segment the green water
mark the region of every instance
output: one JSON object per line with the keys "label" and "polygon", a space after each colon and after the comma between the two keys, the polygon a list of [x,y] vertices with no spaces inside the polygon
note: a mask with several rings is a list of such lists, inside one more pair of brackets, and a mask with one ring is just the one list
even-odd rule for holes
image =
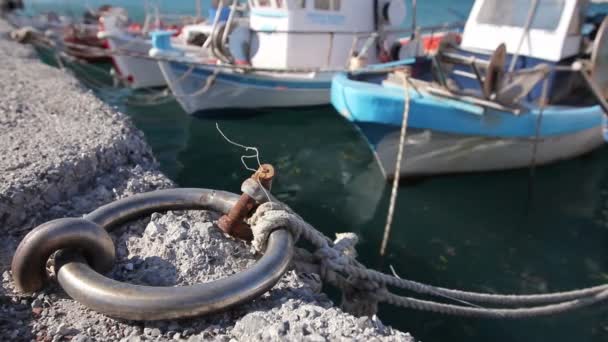
{"label": "green water", "polygon": [[[223,118],[199,118],[187,116],[175,102],[153,107],[126,106],[124,101],[105,92],[99,96],[129,115],[137,127],[143,131],[165,173],[182,187],[203,187],[238,192],[243,179],[251,174],[241,165],[242,151],[223,140],[215,127],[216,122],[230,138],[244,144],[259,147],[262,162],[273,163],[279,172],[272,193],[291,206],[308,221],[329,236],[336,232],[354,231],[361,237],[360,258],[366,265],[388,272],[391,264],[402,277],[436,285],[467,290],[512,293],[531,293],[572,289],[608,282],[608,147],[580,158],[537,169],[533,180],[528,170],[441,177],[401,185],[392,237],[387,258],[380,258],[378,253],[387,210],[390,191],[366,143],[356,130],[330,107],[290,110],[227,113]],[[383,306],[379,315],[384,321],[425,341],[463,340],[472,341],[608,341],[608,308],[604,305],[561,317],[518,321],[500,321],[458,318]]]}
{"label": "green water", "polygon": [[[400,189],[392,237],[387,258],[380,258],[378,252],[387,211],[390,188],[384,181],[377,165],[363,138],[330,107],[256,112],[234,112],[221,118],[196,118],[187,116],[175,102],[153,107],[128,106],[105,91],[100,96],[127,113],[145,134],[161,165],[161,169],[181,186],[214,188],[237,192],[243,179],[250,175],[241,164],[242,151],[226,143],[215,129],[216,121],[230,138],[244,144],[258,147],[263,161],[275,165],[279,173],[272,190],[276,196],[290,205],[309,222],[330,236],[336,232],[353,231],[360,235],[359,256],[366,265],[388,272],[391,264],[402,277],[441,286],[476,291],[530,293],[565,290],[600,284],[608,281],[608,147],[580,158],[537,169],[533,180],[528,170],[440,177],[403,185]],[[572,314],[550,318],[510,321],[457,318],[385,306],[381,307],[380,316],[385,322],[427,341],[608,341],[608,307],[604,304]]]}
{"label": "green water", "polygon": [[[360,259],[368,265],[389,272],[389,264],[403,277],[442,286],[471,290],[516,293],[531,293],[569,289],[599,284],[608,281],[608,252],[608,148],[602,149],[582,158],[537,169],[535,178],[531,180],[527,170],[435,178],[400,187],[393,233],[387,258],[381,259],[378,254],[388,203],[390,188],[384,181],[372,155],[362,137],[330,107],[301,110],[277,110],[245,115],[236,111],[233,119],[189,118],[174,102],[157,108],[125,107],[137,126],[144,131],[164,171],[182,186],[207,187],[238,192],[241,180],[249,175],[240,162],[242,151],[226,143],[215,129],[216,121],[229,137],[241,143],[259,147],[263,161],[275,164],[279,174],[272,191],[312,224],[328,235],[338,232],[353,231],[361,236]],[[599,306],[567,316],[523,321],[499,321],[456,318],[383,306],[379,315],[386,322],[424,341],[460,340],[477,341],[520,341],[539,340],[608,341],[608,308]]]}
{"label": "green water", "polygon": [[[336,232],[354,231],[361,237],[360,258],[366,265],[388,272],[391,264],[402,277],[441,286],[477,291],[527,293],[564,290],[600,284],[608,281],[608,147],[581,158],[537,169],[533,180],[528,170],[440,177],[403,185],[400,189],[392,237],[387,258],[380,258],[378,252],[387,211],[390,188],[385,182],[366,143],[356,130],[330,107],[290,110],[227,113],[223,118],[197,118],[187,116],[175,102],[153,107],[126,106],[123,98],[115,98],[116,92],[97,94],[128,114],[145,134],[164,172],[181,186],[212,188],[238,192],[243,179],[250,175],[241,164],[242,151],[225,142],[214,127],[217,122],[230,138],[244,144],[258,146],[263,162],[273,163],[279,172],[272,191],[276,196],[290,205],[309,222],[329,236]],[[470,341],[608,341],[608,308],[604,305],[561,317],[516,321],[501,321],[457,318],[383,306],[379,314],[384,321],[425,341],[465,340]]]}

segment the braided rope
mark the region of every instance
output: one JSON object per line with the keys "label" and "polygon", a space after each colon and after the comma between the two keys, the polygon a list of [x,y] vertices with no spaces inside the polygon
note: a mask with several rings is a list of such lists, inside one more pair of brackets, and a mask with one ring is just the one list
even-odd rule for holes
{"label": "braided rope", "polygon": [[391,293],[381,293],[377,295],[378,300],[390,304],[403,307],[449,315],[496,319],[515,319],[530,318],[554,315],[572,311],[593,305],[608,299],[608,289],[595,295],[574,300],[549,305],[532,307],[506,309],[502,308],[485,308],[467,307],[422,300],[408,297],[397,296]]}
{"label": "braided rope", "polygon": [[[279,202],[268,202],[259,206],[255,213],[248,221],[252,227],[254,238],[252,245],[258,251],[263,251],[269,234],[276,229],[288,229],[293,235],[295,240],[302,238],[310,242],[317,250],[313,253],[301,248],[296,251],[294,264],[299,272],[318,273],[324,282],[332,284],[346,293],[355,293],[358,301],[363,301],[361,305],[370,308],[377,307],[374,303],[383,302],[403,307],[452,315],[488,318],[506,318],[510,319],[535,317],[559,314],[590,306],[608,300],[608,285],[603,285],[571,291],[543,294],[521,295],[508,295],[471,292],[438,287],[400,278],[369,269],[356,261],[355,245],[359,241],[354,233],[338,234],[337,240],[333,242],[305,221],[284,204]],[[394,287],[422,294],[457,300],[506,306],[523,306],[514,308],[486,308],[473,305],[469,306],[449,304],[395,295],[385,287]],[[369,294],[368,298],[361,298],[360,293]]]}

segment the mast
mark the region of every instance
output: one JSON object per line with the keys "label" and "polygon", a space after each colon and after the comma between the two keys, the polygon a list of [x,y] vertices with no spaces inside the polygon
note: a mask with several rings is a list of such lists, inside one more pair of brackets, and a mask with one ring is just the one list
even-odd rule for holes
{"label": "mast", "polygon": [[197,22],[201,19],[202,15],[202,5],[201,0],[195,0],[196,12],[196,18]]}
{"label": "mast", "polygon": [[412,38],[414,38],[416,33],[415,34],[417,27],[417,0],[412,0]]}

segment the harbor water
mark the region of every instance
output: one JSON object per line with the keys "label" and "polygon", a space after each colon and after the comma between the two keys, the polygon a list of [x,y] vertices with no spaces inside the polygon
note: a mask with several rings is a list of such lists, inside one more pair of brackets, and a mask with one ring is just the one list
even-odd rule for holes
{"label": "harbor water", "polygon": [[[390,273],[390,265],[402,277],[435,285],[466,290],[520,294],[575,289],[608,282],[608,146],[578,159],[534,169],[450,176],[404,182],[400,187],[395,219],[387,257],[381,258],[378,253],[387,211],[390,187],[384,180],[371,152],[362,136],[329,106],[303,109],[260,111],[232,111],[209,117],[189,117],[173,102],[152,107],[127,105],[122,99],[113,96],[106,99],[131,116],[136,126],[144,132],[164,172],[181,186],[214,188],[238,192],[243,178],[250,174],[241,163],[241,156],[246,152],[227,143],[215,129],[217,122],[228,137],[242,144],[258,147],[262,162],[274,164],[279,174],[272,193],[292,207],[309,222],[329,236],[337,232],[352,231],[360,235],[359,259],[367,265]],[[551,318],[508,321],[458,318],[429,313],[383,306],[379,314],[383,321],[424,341],[608,341],[608,306],[601,305],[575,313]],[[459,13],[466,17],[472,1],[420,1],[419,18],[422,25],[457,20]],[[182,13],[195,8],[188,0],[160,3],[163,10],[178,5]],[[65,4],[64,8],[79,13],[73,1],[55,1]],[[43,10],[49,1],[36,1],[34,10]],[[133,1],[107,1],[116,4],[128,4],[134,12]]]}

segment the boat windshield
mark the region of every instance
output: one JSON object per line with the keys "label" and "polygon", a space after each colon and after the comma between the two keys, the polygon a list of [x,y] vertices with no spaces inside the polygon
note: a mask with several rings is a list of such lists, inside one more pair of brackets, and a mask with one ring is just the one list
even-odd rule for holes
{"label": "boat windshield", "polygon": [[[508,26],[524,28],[530,11],[533,7],[535,0],[486,0],[483,4],[479,15],[477,18],[478,23],[500,26]],[[557,29],[563,12],[566,0],[537,0],[538,3],[534,18],[530,28],[549,31],[553,31]]]}

